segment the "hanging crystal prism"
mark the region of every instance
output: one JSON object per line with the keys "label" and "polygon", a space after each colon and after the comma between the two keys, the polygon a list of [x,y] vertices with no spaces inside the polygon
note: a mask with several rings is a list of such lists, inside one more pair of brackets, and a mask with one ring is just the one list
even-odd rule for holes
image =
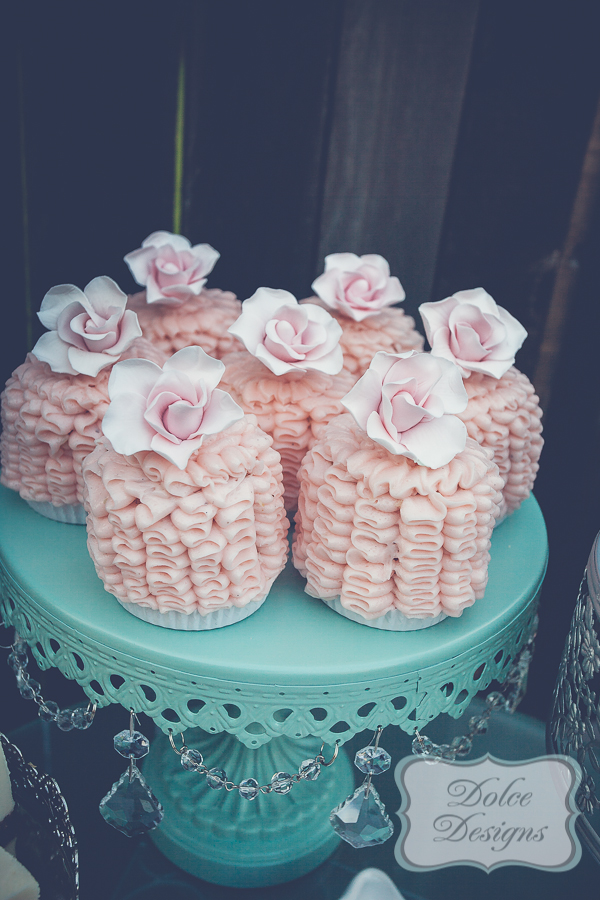
{"label": "hanging crystal prism", "polygon": [[132,763],[130,767],[112,787],[108,794],[100,802],[99,809],[102,816],[109,824],[129,837],[143,834],[159,825],[164,815],[163,807],[154,795],[137,767]]}
{"label": "hanging crystal prism", "polygon": [[389,839],[393,833],[393,825],[388,816],[376,790],[372,785],[365,782],[351,795],[330,813],[330,821],[333,828],[342,839],[357,849],[378,845]]}

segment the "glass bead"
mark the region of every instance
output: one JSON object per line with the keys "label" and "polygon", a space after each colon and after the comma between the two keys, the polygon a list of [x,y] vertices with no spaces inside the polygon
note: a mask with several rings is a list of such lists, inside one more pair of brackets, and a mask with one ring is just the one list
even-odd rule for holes
{"label": "glass bead", "polygon": [[330,823],[339,836],[345,841],[355,848],[363,848],[378,845],[389,839],[393,833],[393,825],[388,816],[376,790],[371,785],[367,795],[365,795],[365,786],[361,785],[342,803],[333,810],[330,816]]}
{"label": "glass bead", "polygon": [[186,748],[180,755],[180,762],[183,768],[188,771],[194,771],[203,765],[203,757],[199,750]]}
{"label": "glass bead", "polygon": [[8,665],[17,673],[27,662],[26,654],[24,662],[19,659],[19,656],[13,652],[8,655],[7,660]]}
{"label": "glass bead", "polygon": [[489,725],[488,718],[483,716],[475,716],[469,719],[469,730],[476,734],[484,734],[487,732]]}
{"label": "glass bead", "polygon": [[381,747],[369,746],[360,750],[356,753],[354,763],[357,768],[364,773],[370,775],[377,775],[381,774],[389,769],[391,764],[391,756]]}
{"label": "glass bead", "polygon": [[135,759],[140,759],[148,754],[150,747],[148,738],[140,732],[136,730],[132,732],[128,729],[126,729],[114,736],[113,742],[115,750],[121,755],[127,758],[131,756]]}
{"label": "glass bead", "polygon": [[74,728],[78,730],[86,730],[91,724],[93,719],[86,707],[78,707],[72,711],[72,719]]}
{"label": "glass bead", "polygon": [[314,759],[309,759],[302,762],[299,768],[299,773],[302,777],[304,779],[311,781],[315,780],[319,777],[321,770],[321,765]]}
{"label": "glass bead", "polygon": [[443,759],[449,761],[453,761],[456,755],[456,751],[448,744],[441,744],[439,750],[440,748],[439,756]]}
{"label": "glass bead", "polygon": [[72,714],[72,710],[67,709],[57,712],[56,721],[57,727],[62,731],[66,732],[72,730],[74,726]]}
{"label": "glass bead", "polygon": [[248,800],[252,800],[256,798],[259,792],[259,786],[257,781],[253,778],[249,778],[241,781],[239,785],[239,793],[241,797]]}
{"label": "glass bead", "polygon": [[134,765],[131,782],[129,778],[129,770],[125,771],[119,780],[114,784],[109,792],[101,801],[99,807],[100,812],[108,824],[130,837],[143,834],[157,826],[161,821],[164,815],[163,809],[160,803],[153,794],[139,770]]}
{"label": "glass bead", "polygon": [[426,756],[432,755],[434,751],[434,744],[429,738],[422,736],[421,738],[417,737],[414,738],[412,744],[412,751],[415,755]]}
{"label": "glass bead", "polygon": [[502,693],[495,691],[487,695],[486,700],[486,706],[491,709],[498,709],[502,707],[505,703],[505,699]]}
{"label": "glass bead", "polygon": [[462,736],[453,739],[450,746],[455,751],[457,756],[465,756],[469,754],[472,748],[472,740],[466,736]]}
{"label": "glass bead", "polygon": [[24,699],[30,700],[34,698],[36,694],[36,692],[40,690],[40,685],[34,681],[30,682],[29,679],[17,678],[17,683],[19,692]]}
{"label": "glass bead", "polygon": [[272,790],[276,793],[281,794],[287,794],[291,790],[293,783],[292,777],[289,773],[283,772],[277,772],[272,776],[271,781]]}
{"label": "glass bead", "polygon": [[53,701],[44,701],[43,705],[40,706],[38,714],[41,719],[46,722],[50,722],[55,721],[57,716],[60,711],[58,704]]}
{"label": "glass bead", "polygon": [[221,768],[215,767],[210,769],[206,777],[206,780],[209,787],[215,790],[221,789],[225,784],[227,780],[226,772]]}

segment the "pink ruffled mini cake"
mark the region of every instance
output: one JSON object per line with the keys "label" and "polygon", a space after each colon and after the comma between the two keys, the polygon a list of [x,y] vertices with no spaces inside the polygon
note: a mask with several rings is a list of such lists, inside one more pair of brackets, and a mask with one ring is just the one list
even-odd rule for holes
{"label": "pink ruffled mini cake", "polygon": [[502,480],[489,452],[467,437],[464,424],[455,416],[468,402],[458,369],[447,361],[416,353],[393,355],[379,352],[366,373],[343,402],[352,413],[332,420],[305,458],[300,474],[301,485],[293,549],[294,564],[307,579],[306,592],[325,601],[337,612],[360,623],[387,630],[414,630],[432,626],[448,616],[456,617],[483,596],[487,582],[490,539],[501,499]]}
{"label": "pink ruffled mini cake", "polygon": [[482,288],[459,292],[440,302],[422,304],[420,308],[432,354],[451,360],[461,369],[468,397],[468,406],[459,416],[466,425],[469,436],[491,450],[505,483],[499,521],[519,507],[531,492],[539,466],[539,459],[543,445],[541,417],[542,413],[534,387],[526,376],[514,367],[515,355],[527,336],[525,329]]}
{"label": "pink ruffled mini cake", "polygon": [[344,358],[344,367],[357,379],[364,374],[376,352],[402,353],[412,350],[422,350],[425,339],[416,331],[414,320],[401,309],[389,306],[404,301],[405,293],[398,279],[390,275],[389,265],[384,258],[376,254],[368,254],[360,257],[352,253],[331,254],[325,258],[325,271],[313,282],[312,287],[317,296],[301,302],[319,303],[326,307],[342,328],[340,343]]}
{"label": "pink ruffled mini cake", "polygon": [[207,278],[219,258],[219,253],[207,244],[192,245],[186,238],[166,232],[154,232],[143,242],[141,248],[126,255],[125,260],[137,282],[147,288],[129,298],[129,308],[137,313],[143,335],[168,356],[187,346],[198,345],[209,355],[220,359],[224,353],[240,348],[238,342],[227,330],[241,314],[241,303],[232,292],[204,288]]}
{"label": "pink ruffled mini cake", "polygon": [[335,416],[343,412],[341,401],[356,380],[342,368],[342,354],[339,345],[340,327],[322,307],[306,304],[299,306],[294,296],[285,291],[261,288],[245,302],[242,315],[230,330],[242,340],[248,350],[226,355],[223,386],[247,413],[254,413],[261,428],[273,437],[273,445],[281,456],[286,509],[291,513],[296,510],[299,486],[298,473],[304,455],[321,433],[324,426]]}
{"label": "pink ruffled mini cake", "polygon": [[142,337],[135,313],[125,310],[126,296],[109,277],[95,278],[83,291],[72,285],[61,285],[51,289],[45,297],[38,315],[49,331],[42,336],[24,363],[13,372],[2,395],[1,482],[16,491],[39,513],[55,520],[75,524],[84,524],[82,462],[101,433],[101,420],[109,404],[108,383],[111,369],[116,360],[143,357],[162,363],[165,356]]}
{"label": "pink ruffled mini cake", "polygon": [[279,457],[269,437],[222,391],[216,389],[224,366],[196,347],[183,349],[168,360],[162,369],[146,361],[129,361],[114,367],[109,386],[111,404],[102,425],[106,436],[84,462],[88,537],[88,545],[96,570],[105,586],[129,612],[149,622],[174,629],[203,630],[225,626],[245,618],[260,607],[287,558],[287,521],[283,505],[282,472]]}

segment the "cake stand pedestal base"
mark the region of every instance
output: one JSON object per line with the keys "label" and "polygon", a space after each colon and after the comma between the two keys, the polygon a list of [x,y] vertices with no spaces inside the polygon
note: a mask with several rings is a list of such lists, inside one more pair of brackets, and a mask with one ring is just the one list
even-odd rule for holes
{"label": "cake stand pedestal base", "polygon": [[[166,858],[192,875],[217,884],[235,887],[261,887],[292,880],[314,869],[337,848],[339,839],[329,823],[329,813],[354,790],[354,771],[346,754],[341,749],[334,766],[322,769],[318,780],[298,782],[287,795],[261,794],[252,802],[241,798],[237,790],[211,789],[203,776],[184,770],[165,735],[157,735],[143,769],[145,778],[165,809],[164,821],[150,836]],[[256,750],[249,749],[229,734],[210,735],[198,729],[186,731],[186,746],[202,751],[205,766],[223,768],[231,780],[253,777],[262,785],[270,783],[272,775],[279,770],[294,774],[305,759],[314,758],[320,750],[320,741],[310,738],[297,740],[281,736]]]}

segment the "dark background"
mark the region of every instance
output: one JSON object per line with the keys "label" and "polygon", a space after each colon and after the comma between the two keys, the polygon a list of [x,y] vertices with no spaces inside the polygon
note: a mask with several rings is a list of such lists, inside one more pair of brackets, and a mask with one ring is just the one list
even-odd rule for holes
{"label": "dark background", "polygon": [[[543,594],[540,633],[524,710],[545,720],[580,578],[599,522],[599,257],[600,219],[594,177],[580,181],[600,92],[599,5],[581,0],[301,0],[146,3],[19,3],[5,22],[6,51],[3,57],[4,157],[0,173],[3,192],[1,380],[5,380],[41,331],[34,314],[48,288],[63,281],[83,286],[97,274],[110,274],[127,291],[135,286],[121,258],[154,230],[173,228],[175,114],[179,63],[185,64],[185,122],[182,232],[194,243],[208,241],[223,254],[208,284],[235,291],[243,300],[260,285],[287,288],[300,297],[307,295],[327,252],[383,253],[407,290],[406,310],[414,315],[419,304],[480,284],[524,323],[530,335],[516,362],[533,380],[561,261],[573,276],[571,290],[561,293],[565,313],[543,382],[545,447],[535,491],[548,524],[551,558]],[[7,731],[34,715],[33,704],[21,701],[0,659],[0,729]],[[43,676],[45,693],[62,703],[81,698],[81,690],[51,671]],[[574,242],[564,247],[582,201],[586,211]]]}

